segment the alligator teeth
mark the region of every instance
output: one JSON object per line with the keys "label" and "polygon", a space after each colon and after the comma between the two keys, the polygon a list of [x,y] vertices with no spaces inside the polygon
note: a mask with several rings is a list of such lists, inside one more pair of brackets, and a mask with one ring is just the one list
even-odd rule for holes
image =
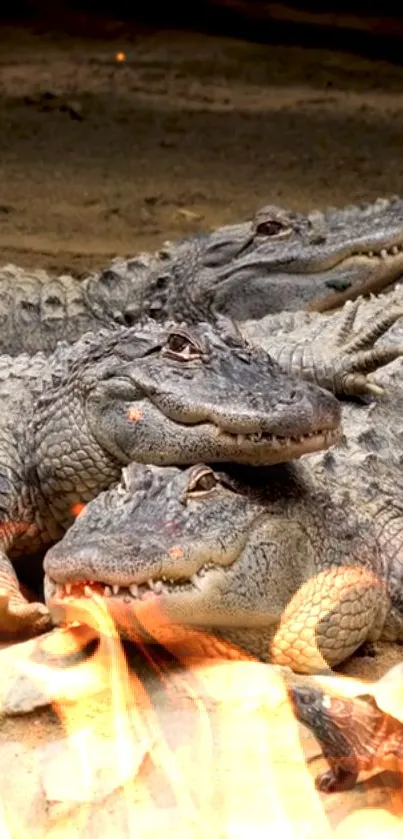
{"label": "alligator teeth", "polygon": [[378,251],[370,251],[364,252],[360,255],[366,256],[370,258],[374,258],[375,257],[384,259],[390,256],[394,256],[401,252],[403,248],[403,245],[393,245],[388,248],[383,248]]}
{"label": "alligator teeth", "polygon": [[359,256],[366,256],[372,259],[375,257],[378,259],[385,259],[389,256],[395,256],[403,251],[403,244],[399,245],[391,245],[387,248],[382,248],[378,251],[360,251]]}
{"label": "alligator teeth", "polygon": [[198,578],[197,572],[190,577],[190,581],[193,585],[195,587],[200,591],[201,591],[200,581]]}
{"label": "alligator teeth", "polygon": [[[141,599],[145,592],[143,589],[148,586],[155,594],[161,594],[167,591],[165,584],[169,584],[177,589],[187,591],[190,582],[197,590],[202,591],[200,582],[210,568],[214,567],[213,563],[206,563],[188,579],[176,580],[165,576],[156,580],[150,579],[140,586],[134,583],[129,586],[122,587],[115,583],[111,586],[100,583],[103,588],[103,596],[106,598],[119,594],[124,603],[131,603],[133,599]],[[54,582],[54,597],[59,598],[72,593],[74,583],[59,584]],[[94,593],[89,580],[83,586],[82,592],[85,597],[91,598]]]}

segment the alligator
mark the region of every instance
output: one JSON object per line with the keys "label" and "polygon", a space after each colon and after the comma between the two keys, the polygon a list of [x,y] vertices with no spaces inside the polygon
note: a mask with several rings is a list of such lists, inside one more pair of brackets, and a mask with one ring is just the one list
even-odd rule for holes
{"label": "alligator", "polygon": [[283,371],[263,350],[246,345],[229,323],[218,328],[210,324],[161,326],[152,320],[144,326],[89,333],[73,345],[61,344],[50,358],[41,353],[34,356],[0,357],[0,386],[2,413],[0,424],[0,626],[1,632],[40,631],[50,620],[43,603],[26,603],[19,590],[17,578],[11,562],[26,553],[39,554],[61,537],[74,519],[76,508],[119,480],[122,466],[134,461],[165,465],[188,465],[203,460],[217,462],[230,460],[253,465],[274,463],[331,445],[339,437],[340,405],[336,397],[314,384]]}
{"label": "alligator", "polygon": [[51,279],[45,272],[24,272],[14,266],[5,266],[0,273],[0,351],[14,355],[23,352],[53,352],[59,340],[73,342],[88,331],[115,324],[131,326],[150,316],[160,322],[170,319],[197,322],[201,320],[214,321],[219,314],[241,321],[259,318],[266,314],[308,306],[320,309],[335,307],[360,294],[379,291],[403,275],[403,199],[379,199],[371,204],[336,208],[304,214],[272,206],[261,208],[250,222],[221,227],[209,234],[197,236],[175,244],[167,244],[154,254],[141,254],[129,259],[118,258],[102,271],[80,281],[68,275]]}
{"label": "alligator", "polygon": [[[403,640],[403,555],[402,552],[403,483],[403,360],[392,353],[401,348],[403,322],[399,317],[372,352],[381,355],[390,351],[390,363],[375,375],[375,388],[383,391],[383,399],[369,396],[359,402],[349,401],[342,406],[342,435],[338,445],[303,457],[297,462],[250,470],[239,465],[224,466],[222,471],[201,464],[186,470],[130,465],[124,469],[120,483],[83,509],[66,536],[45,555],[45,600],[53,609],[56,622],[62,620],[65,599],[90,596],[93,589],[108,597],[112,608],[119,602],[131,608],[134,621],[144,600],[155,599],[167,619],[175,623],[196,626],[221,636],[256,656],[307,673],[327,670],[345,660],[365,642],[382,638]],[[358,351],[367,345],[368,336],[377,334],[377,321],[384,326],[393,307],[402,302],[402,287],[387,295],[392,299],[385,312],[381,297],[347,305],[344,311],[327,316],[306,313],[285,316],[292,321],[285,353],[301,362],[300,353],[293,353],[293,346],[312,350],[312,334],[322,347],[329,346],[331,335],[341,337]],[[357,352],[357,357],[368,357],[368,351]],[[362,327],[354,333],[354,325],[361,320]],[[311,335],[311,345],[307,348],[306,334]]]}

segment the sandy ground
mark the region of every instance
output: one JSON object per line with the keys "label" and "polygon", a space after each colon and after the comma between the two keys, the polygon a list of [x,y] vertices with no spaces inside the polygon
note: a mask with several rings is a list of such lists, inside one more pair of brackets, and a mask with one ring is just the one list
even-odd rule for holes
{"label": "sandy ground", "polygon": [[[184,33],[133,34],[126,40],[65,40],[2,29],[0,43],[0,257],[26,266],[84,273],[93,266],[101,267],[112,257],[158,246],[162,241],[246,217],[263,204],[272,202],[299,208],[374,199],[377,195],[403,191],[402,98],[403,68],[331,52],[265,46]],[[115,53],[124,51],[127,61],[118,64]]]}
{"label": "sandy ground", "polygon": [[[234,40],[172,32],[144,33],[134,31],[116,42],[110,31],[104,40],[53,37],[9,29],[0,30],[0,260],[81,276],[118,254],[129,256],[142,249],[154,249],[165,240],[245,218],[263,204],[276,203],[303,210],[317,206],[371,200],[382,194],[403,193],[403,68],[337,53],[290,47],[267,47]],[[34,745],[55,734],[55,717],[44,711],[26,728],[23,720],[8,722],[1,739]],[[349,673],[374,679],[401,657],[401,649],[392,645],[378,645],[376,657],[357,657],[344,668]],[[120,51],[126,56],[121,63],[115,59]]]}

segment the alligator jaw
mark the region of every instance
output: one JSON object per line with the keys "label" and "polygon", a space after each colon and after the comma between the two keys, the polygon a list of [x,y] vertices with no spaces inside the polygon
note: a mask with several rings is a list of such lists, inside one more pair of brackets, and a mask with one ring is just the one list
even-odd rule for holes
{"label": "alligator jaw", "polygon": [[134,604],[161,595],[168,595],[185,591],[189,593],[200,591],[203,579],[211,568],[219,567],[211,563],[203,565],[190,579],[185,577],[176,579],[164,576],[155,579],[151,578],[140,584],[134,582],[129,585],[121,586],[117,584],[110,585],[99,581],[87,580],[59,583],[46,574],[45,581],[46,600],[49,604],[52,601],[64,602],[81,597],[91,597],[94,592],[108,599]]}
{"label": "alligator jaw", "polygon": [[[124,453],[137,462],[164,466],[176,464],[191,465],[195,462],[233,462],[255,466],[270,465],[296,459],[306,454],[329,448],[338,442],[340,431],[340,404],[332,394],[323,391],[323,399],[319,389],[318,404],[300,401],[300,405],[280,405],[276,412],[276,405],[265,414],[263,410],[255,416],[244,411],[232,418],[231,405],[227,407],[223,397],[223,407],[220,416],[220,409],[204,411],[205,416],[193,412],[191,402],[180,404],[174,411],[170,405],[156,408],[153,402],[144,400],[136,404],[140,412],[140,418],[134,421],[129,419],[128,432],[133,435],[133,458],[127,446]],[[153,432],[154,427],[158,429],[158,438]]]}
{"label": "alligator jaw", "polygon": [[[133,583],[127,586],[109,585],[98,581],[80,580],[72,582],[58,583],[47,575],[45,577],[45,586],[46,602],[56,623],[62,624],[74,621],[74,605],[77,601],[89,599],[94,595],[102,596],[110,606],[121,637],[126,637],[126,623],[122,609],[129,608],[131,621],[141,614],[138,610],[144,608],[146,603],[157,603],[161,610],[160,615],[169,621],[178,622],[185,625],[214,629],[240,626],[237,614],[222,613],[203,608],[203,602],[209,595],[217,580],[230,571],[233,564],[237,562],[239,555],[227,566],[212,562],[204,564],[190,577],[169,578],[165,576],[151,578],[141,583]],[[271,627],[278,617],[273,611],[268,613],[242,614],[242,627]],[[185,608],[185,617],[179,617],[179,613]],[[198,614],[198,606],[201,602],[202,615]]]}
{"label": "alligator jaw", "polygon": [[[234,451],[234,442],[236,438],[237,456],[237,461],[242,462],[242,452],[247,459],[247,463],[251,464],[254,456],[254,463],[263,465],[281,463],[285,461],[297,459],[303,455],[327,449],[339,442],[340,436],[340,426],[320,430],[296,437],[290,436],[279,436],[262,432],[257,432],[250,434],[233,434],[216,427],[216,441],[227,449],[229,443],[230,450]],[[225,459],[225,450],[220,459]]]}
{"label": "alligator jaw", "polygon": [[390,270],[394,273],[399,266],[403,271],[403,242],[397,245],[393,245],[388,248],[382,248],[378,251],[358,251],[354,253],[347,254],[333,264],[325,265],[321,268],[332,268],[340,265],[347,268],[353,265],[361,265],[372,271],[379,269],[381,266]]}
{"label": "alligator jaw", "polygon": [[346,271],[354,265],[363,267],[366,272],[361,281],[357,281],[352,288],[350,282],[345,289],[335,291],[324,295],[320,295],[312,299],[307,308],[311,311],[324,312],[340,307],[348,300],[355,300],[359,297],[382,292],[389,286],[400,279],[403,274],[403,253],[401,250],[398,255],[379,259],[360,256],[352,256],[341,264],[346,267]]}
{"label": "alligator jaw", "polygon": [[[256,269],[265,269],[266,273],[281,274],[319,274],[334,270],[343,271],[356,267],[361,267],[371,272],[379,270],[381,267],[394,273],[400,268],[403,270],[403,241],[396,238],[386,243],[374,241],[364,245],[354,244],[346,244],[339,246],[329,247],[326,253],[319,252],[282,255],[269,257],[264,249],[258,249],[251,255],[245,256],[245,264],[253,265]],[[221,285],[230,282],[232,278],[234,264],[242,265],[242,256],[237,263],[231,263],[220,271]]]}

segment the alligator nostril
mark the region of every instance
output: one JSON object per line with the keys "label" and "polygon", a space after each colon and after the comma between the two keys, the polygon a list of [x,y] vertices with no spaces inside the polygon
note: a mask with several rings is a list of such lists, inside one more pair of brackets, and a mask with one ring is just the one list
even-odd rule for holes
{"label": "alligator nostril", "polygon": [[164,274],[159,276],[158,276],[155,282],[155,288],[160,290],[165,289],[169,281],[169,276],[168,274]]}

